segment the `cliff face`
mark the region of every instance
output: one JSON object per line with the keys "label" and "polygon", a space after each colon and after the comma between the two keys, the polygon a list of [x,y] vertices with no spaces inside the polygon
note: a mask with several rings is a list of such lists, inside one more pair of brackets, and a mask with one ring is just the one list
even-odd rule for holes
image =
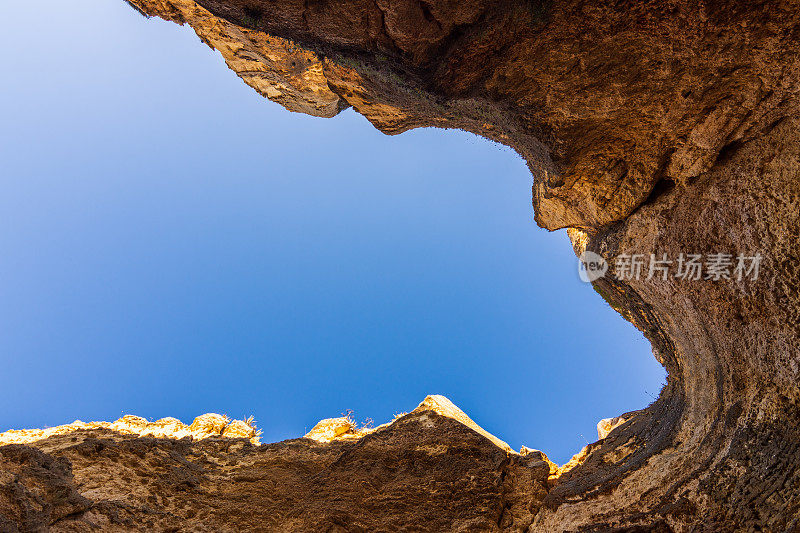
{"label": "cliff face", "polygon": [[[0,531],[91,531],[102,530],[179,531],[310,531],[484,531],[530,523],[547,490],[548,479],[556,467],[540,452],[512,453],[505,444],[485,432],[443,397],[429,397],[414,411],[376,429],[356,431],[346,419],[324,420],[305,438],[258,446],[245,435],[228,434],[217,415],[208,415],[169,434],[178,421],[150,423],[131,417],[95,428],[82,423],[53,429],[45,436],[19,432],[0,436],[0,443],[22,442],[0,446],[3,488],[0,492]],[[217,427],[218,431],[196,433],[201,428]],[[181,433],[191,427],[195,435]]]}
{"label": "cliff face", "polygon": [[[366,435],[345,433],[328,443],[310,438],[258,447],[230,439],[176,440],[124,436],[109,429],[82,429],[0,449],[4,474],[2,513],[7,527],[43,524],[74,530],[97,524],[124,529],[208,528],[213,530],[358,531],[800,531],[800,252],[797,245],[800,229],[800,10],[794,1],[690,1],[608,2],[345,0],[338,2],[281,0],[129,0],[144,13],[190,24],[248,84],[290,109],[328,117],[349,105],[390,135],[420,126],[459,127],[512,146],[527,160],[534,178],[533,199],[537,223],[548,229],[567,227],[577,253],[595,252],[611,265],[606,275],[594,281],[595,290],[652,341],[654,353],[670,373],[662,396],[647,409],[622,415],[616,426],[558,470],[539,452],[514,454],[443,402],[426,402],[416,411]],[[675,276],[689,254],[701,254],[706,268],[699,278]],[[760,257],[759,275],[736,270],[739,257]],[[649,266],[661,258],[673,261],[667,276]],[[642,275],[634,276],[635,258],[644,259]]]}
{"label": "cliff face", "polygon": [[[710,169],[723,147],[752,139],[780,118],[797,112],[799,13],[795,2],[665,1],[600,3],[589,1],[551,2],[532,0],[421,2],[414,0],[352,0],[332,2],[233,0],[200,0],[198,4],[216,16],[199,21],[193,0],[130,0],[144,12],[191,24],[203,38],[216,25],[228,27],[227,41],[241,42],[234,28],[245,27],[288,38],[322,55],[322,73],[332,91],[388,134],[422,126],[452,127],[470,130],[514,147],[528,160],[535,179],[534,202],[538,223],[549,229],[566,227],[595,228],[624,219],[649,196],[660,179],[683,183]],[[288,63],[278,67],[281,75],[302,73],[305,65]]]}

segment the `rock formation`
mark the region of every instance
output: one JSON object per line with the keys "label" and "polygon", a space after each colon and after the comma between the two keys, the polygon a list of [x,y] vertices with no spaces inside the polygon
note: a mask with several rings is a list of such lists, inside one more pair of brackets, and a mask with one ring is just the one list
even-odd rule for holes
{"label": "rock formation", "polygon": [[548,480],[557,468],[542,452],[513,453],[506,444],[491,436],[443,397],[429,397],[416,409],[379,428],[357,430],[347,418],[324,420],[303,438],[260,446],[253,442],[253,433],[231,434],[227,428],[248,424],[231,422],[218,415],[204,415],[188,427],[171,418],[151,423],[137,417],[126,417],[114,423],[74,424],[48,430],[9,432],[0,436],[0,531],[133,531],[350,531],[483,531],[529,525],[547,492]]}
{"label": "rock formation", "polygon": [[[204,41],[219,49],[229,66],[251,86],[291,110],[329,117],[350,105],[388,135],[423,126],[465,129],[515,148],[527,161],[533,175],[533,202],[537,224],[548,229],[567,228],[577,255],[592,251],[610,264],[609,273],[593,282],[594,290],[652,341],[654,354],[668,371],[668,381],[658,400],[647,408],[600,425],[600,438],[559,469],[540,452],[512,453],[444,400],[428,400],[413,412],[363,435],[332,424],[320,429],[320,436],[255,447],[247,438],[168,439],[125,435],[110,428],[78,429],[32,442],[1,447],[3,528],[89,530],[94,524],[113,529],[344,531],[800,531],[800,112],[800,6],[794,0],[653,0],[647,1],[439,0],[127,0],[145,14],[191,25]],[[679,271],[691,253],[703,256],[706,269],[698,279],[650,268],[663,258]],[[735,268],[743,257],[761,257],[759,276]],[[644,258],[643,275],[635,276],[636,258]]]}

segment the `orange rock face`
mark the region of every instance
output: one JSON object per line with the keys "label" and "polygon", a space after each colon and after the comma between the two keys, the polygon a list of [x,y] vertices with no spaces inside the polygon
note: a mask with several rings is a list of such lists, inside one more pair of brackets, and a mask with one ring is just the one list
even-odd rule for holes
{"label": "orange rock face", "polygon": [[[128,0],[143,12],[192,26],[249,85],[289,109],[329,117],[349,104],[387,134],[423,126],[462,128],[514,147],[529,163],[537,222],[546,229],[567,228],[577,255],[589,251],[608,262],[608,274],[592,282],[597,293],[651,340],[655,357],[668,369],[668,381],[657,402],[598,427],[601,437],[559,468],[538,451],[512,452],[443,398],[428,398],[416,411],[367,432],[338,419],[327,420],[304,439],[254,446],[243,427],[212,419],[183,431],[203,432],[203,440],[143,434],[150,424],[140,419],[39,435],[39,439],[0,447],[0,530],[67,530],[328,531],[522,531],[795,532],[800,526],[800,104],[800,10],[793,0],[620,2],[512,0],[487,1],[343,0],[338,2],[282,0]],[[656,257],[761,255],[760,276],[629,276],[624,260]]]}

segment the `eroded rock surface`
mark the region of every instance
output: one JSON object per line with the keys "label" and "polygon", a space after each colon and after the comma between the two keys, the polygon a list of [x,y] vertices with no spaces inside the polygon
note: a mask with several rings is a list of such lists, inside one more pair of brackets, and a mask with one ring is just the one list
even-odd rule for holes
{"label": "eroded rock surface", "polygon": [[157,16],[177,23],[190,25],[204,43],[220,52],[229,67],[246,83],[262,95],[282,105],[289,110],[326,118],[333,117],[349,105],[330,89],[322,69],[323,65],[317,54],[295,45],[292,41],[242,27],[215,16],[192,0],[151,1],[141,7],[134,1],[127,2],[148,16]]}
{"label": "eroded rock surface", "polygon": [[[548,479],[556,467],[540,451],[518,455],[486,432],[443,397],[430,397],[412,412],[352,438],[349,431],[333,431],[323,439],[308,437],[260,446],[246,438],[228,437],[226,433],[194,439],[179,428],[174,436],[162,432],[158,438],[105,426],[69,425],[23,444],[1,445],[0,527],[4,531],[90,531],[98,530],[219,531],[483,531],[528,525],[547,491]],[[322,421],[320,428],[349,428],[345,418]],[[19,439],[20,433],[0,435],[0,444]]]}
{"label": "eroded rock surface", "polygon": [[[266,34],[286,37],[321,56],[321,71],[331,90],[387,134],[425,125],[466,129],[514,147],[528,161],[534,176],[534,199],[537,221],[545,228],[579,227],[589,229],[624,219],[646,200],[661,179],[682,183],[710,169],[723,147],[750,140],[782,117],[797,112],[797,93],[800,89],[798,47],[800,12],[795,1],[759,1],[755,2],[667,0],[617,2],[520,0],[444,2],[353,0],[326,2],[243,0],[199,0],[204,15],[201,19],[187,14],[199,10],[192,0],[129,0],[146,13],[192,24],[201,36],[213,33],[214,26],[235,23],[250,30],[248,38],[261,42]],[[229,50],[239,44],[220,48],[233,70],[248,69],[229,61]],[[238,40],[232,29],[225,42]]]}
{"label": "eroded rock surface", "polygon": [[[232,69],[259,91],[292,110],[328,116],[349,105],[387,134],[424,126],[462,128],[513,147],[529,162],[536,222],[547,229],[567,228],[577,254],[590,250],[608,260],[610,271],[592,284],[599,294],[652,341],[654,354],[668,370],[668,382],[655,404],[599,426],[600,438],[559,468],[534,449],[514,454],[437,398],[390,424],[362,434],[341,421],[327,421],[315,437],[256,447],[246,439],[169,440],[123,435],[108,428],[79,429],[31,443],[1,447],[3,527],[107,528],[308,531],[759,531],[800,532],[800,117],[800,7],[795,1],[657,0],[641,2],[505,0],[495,1],[343,0],[338,2],[278,0],[128,0],[142,12],[193,26],[200,37],[219,49]],[[684,279],[656,276],[626,277],[618,265],[622,257],[719,253],[763,256],[759,278]]]}

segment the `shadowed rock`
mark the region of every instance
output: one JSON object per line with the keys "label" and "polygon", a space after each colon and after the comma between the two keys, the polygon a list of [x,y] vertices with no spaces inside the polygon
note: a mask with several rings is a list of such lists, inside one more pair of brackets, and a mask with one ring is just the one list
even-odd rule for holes
{"label": "shadowed rock", "polygon": [[[197,442],[125,437],[109,428],[83,429],[35,442],[52,460],[15,446],[3,463],[37,473],[3,485],[5,524],[50,523],[57,527],[167,528],[189,526],[211,530],[328,531],[750,531],[795,532],[800,526],[800,143],[800,8],[791,0],[622,2],[510,0],[484,1],[353,0],[310,2],[277,0],[130,0],[141,12],[190,25],[222,53],[231,68],[256,89],[290,109],[328,116],[349,105],[389,135],[424,126],[460,128],[512,146],[532,169],[535,219],[545,229],[567,228],[577,254],[593,251],[612,265],[607,275],[593,282],[594,290],[652,341],[654,355],[669,372],[661,397],[646,409],[621,415],[622,423],[599,427],[602,439],[586,447],[557,470],[540,452],[512,453],[439,400],[363,435],[325,440],[301,439],[255,448],[246,441],[212,438]],[[759,277],[626,276],[625,258],[722,254],[763,257]],[[65,490],[28,489],[48,479]]]}
{"label": "shadowed rock", "polygon": [[[248,439],[207,436],[197,441],[179,431],[175,436],[146,437],[101,426],[69,425],[23,445],[0,446],[0,473],[8,478],[0,508],[11,530],[15,530],[93,531],[99,527],[112,530],[263,531],[396,531],[400,530],[479,531],[529,524],[546,491],[552,465],[541,452],[519,455],[475,424],[443,396],[427,398],[415,411],[349,439],[341,433],[323,443],[310,437],[257,446]],[[317,428],[351,428],[346,418],[323,420]],[[9,434],[2,434],[0,443],[7,441]],[[204,415],[205,421],[218,415]]]}

